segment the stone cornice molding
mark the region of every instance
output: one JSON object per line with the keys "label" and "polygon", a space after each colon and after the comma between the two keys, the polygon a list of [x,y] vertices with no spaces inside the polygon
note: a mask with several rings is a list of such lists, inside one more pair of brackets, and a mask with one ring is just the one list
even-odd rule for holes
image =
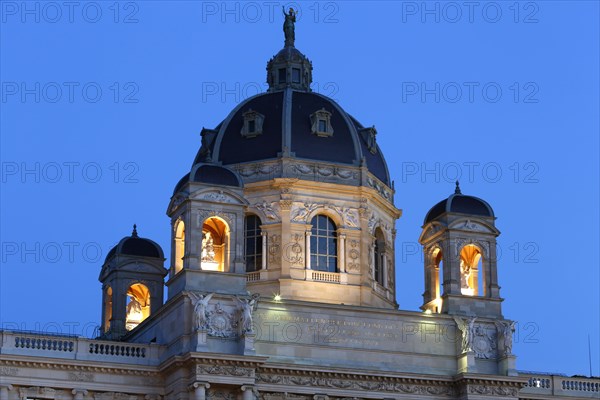
{"label": "stone cornice molding", "polygon": [[108,374],[127,375],[159,378],[157,367],[151,367],[135,365],[130,368],[111,366],[98,366],[96,361],[91,361],[88,363],[96,365],[89,365],[84,362],[78,361],[57,359],[56,362],[48,361],[35,361],[28,359],[7,359],[5,356],[0,362],[0,366],[43,369],[48,369],[70,371],[76,371],[98,373]]}

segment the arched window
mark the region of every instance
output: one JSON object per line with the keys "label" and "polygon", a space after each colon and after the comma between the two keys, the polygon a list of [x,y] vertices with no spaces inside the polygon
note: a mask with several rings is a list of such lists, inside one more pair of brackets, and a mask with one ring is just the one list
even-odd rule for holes
{"label": "arched window", "polygon": [[174,263],[175,273],[177,273],[183,269],[183,259],[185,252],[185,225],[183,221],[177,221],[175,229],[175,258]]}
{"label": "arched window", "polygon": [[460,274],[461,294],[471,296],[484,295],[483,285],[481,281],[480,276],[483,272],[481,267],[482,263],[482,254],[478,247],[472,244],[462,247],[460,254]]}
{"label": "arched window", "polygon": [[375,243],[374,254],[375,252],[374,278],[376,282],[383,286],[384,284],[385,262],[384,254],[385,252],[385,241],[384,236],[381,229],[377,228],[375,232]]}
{"label": "arched window", "polygon": [[434,263],[435,267],[435,303],[436,301],[435,310],[437,313],[441,313],[442,297],[444,289],[443,284],[444,279],[443,272],[443,254],[441,249],[436,249],[433,254]]}
{"label": "arched window", "polygon": [[311,241],[311,268],[315,270],[333,272],[337,272],[337,236],[335,223],[328,217],[324,215],[316,215],[311,222],[312,226]]}
{"label": "arched window", "polygon": [[229,243],[229,227],[223,219],[216,217],[211,217],[206,220],[203,225],[202,232],[201,259],[201,269],[213,271],[226,271],[228,267],[229,257],[228,249]]}
{"label": "arched window", "polygon": [[131,330],[138,326],[138,325],[150,315],[150,293],[148,288],[144,285],[140,283],[137,283],[130,286],[127,291],[126,320],[126,329]]}
{"label": "arched window", "polygon": [[262,238],[260,226],[262,221],[255,215],[248,215],[245,219],[245,250],[246,272],[253,272],[261,269],[262,265]]}
{"label": "arched window", "polygon": [[108,286],[105,291],[104,316],[104,331],[107,332],[110,328],[110,321],[112,317],[112,296],[113,292],[111,287],[109,286]]}

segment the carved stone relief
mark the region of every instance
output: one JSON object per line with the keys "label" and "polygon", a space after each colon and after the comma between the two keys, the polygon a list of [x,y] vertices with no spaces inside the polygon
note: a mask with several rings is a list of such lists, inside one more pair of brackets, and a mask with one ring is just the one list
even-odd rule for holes
{"label": "carved stone relief", "polygon": [[347,267],[349,272],[360,272],[360,257],[359,244],[358,240],[349,240],[348,262]]}
{"label": "carved stone relief", "polygon": [[19,369],[17,368],[2,366],[0,368],[0,376],[17,376],[19,372]]}
{"label": "carved stone relief", "polygon": [[94,374],[89,372],[85,372],[79,371],[77,372],[68,372],[68,376],[69,380],[73,381],[82,382],[90,382],[94,381]]}
{"label": "carved stone relief", "polygon": [[232,338],[237,336],[237,322],[233,315],[222,308],[220,303],[216,303],[213,309],[207,313],[207,332],[209,336],[225,338]]}
{"label": "carved stone relief", "polygon": [[291,385],[306,387],[320,387],[353,390],[379,391],[429,395],[438,395],[455,396],[456,390],[452,385],[410,384],[387,381],[371,381],[331,378],[327,378],[311,376],[273,375],[261,374],[257,374],[257,382],[272,384]]}
{"label": "carved stone relief", "polygon": [[388,200],[392,199],[391,198],[391,192],[386,189],[384,184],[383,184],[371,177],[367,177],[367,184],[374,189],[383,197]]}
{"label": "carved stone relief", "polygon": [[279,175],[281,170],[279,165],[275,164],[253,164],[251,165],[241,166],[237,168],[237,172],[243,177],[248,178],[253,177],[257,177],[263,175]]}
{"label": "carved stone relief", "polygon": [[489,242],[469,239],[463,238],[458,238],[455,243],[455,256],[459,256],[461,249],[466,245],[472,244],[478,246],[482,250],[483,254],[486,259],[489,257]]}
{"label": "carved stone relief", "polygon": [[209,400],[235,400],[236,396],[232,393],[227,391],[214,389],[209,389],[206,393],[206,398]]}
{"label": "carved stone relief", "polygon": [[268,236],[268,246],[269,266],[279,266],[280,260],[280,253],[281,249],[280,240],[280,236],[275,234]]}
{"label": "carved stone relief", "polygon": [[462,337],[461,344],[461,352],[474,352],[476,358],[485,359],[496,358],[497,348],[497,338],[495,329],[488,329],[485,325],[476,323],[476,317],[464,318],[455,316],[454,319],[460,332]]}
{"label": "carved stone relief", "polygon": [[205,220],[211,217],[218,217],[223,219],[229,225],[229,229],[233,231],[235,228],[233,223],[234,223],[236,216],[234,213],[226,212],[219,210],[198,210],[198,221],[197,226],[200,228]]}
{"label": "carved stone relief", "polygon": [[335,204],[325,203],[312,203],[294,202],[290,216],[293,222],[301,222],[308,223],[308,216],[317,209],[329,209],[335,211],[341,218],[345,227],[356,228],[360,227],[359,216],[359,210],[355,208],[336,206]]}
{"label": "carved stone relief", "polygon": [[246,368],[240,367],[234,365],[230,366],[212,365],[197,365],[196,370],[196,374],[206,374],[226,376],[249,377],[254,377],[254,369],[250,368]]}
{"label": "carved stone relief", "polygon": [[302,243],[304,239],[303,235],[297,234],[293,234],[291,243],[284,246],[285,254],[286,259],[294,266],[304,267],[303,248]]}
{"label": "carved stone relief", "polygon": [[294,202],[290,216],[293,222],[307,222],[307,216],[311,213],[321,205],[314,203],[311,204],[307,203]]}
{"label": "carved stone relief", "polygon": [[237,203],[237,201],[230,196],[226,195],[223,191],[220,191],[216,192],[210,192],[203,194],[201,198],[205,200],[210,201],[225,203]]}
{"label": "carved stone relief", "polygon": [[256,203],[253,207],[257,209],[263,213],[269,221],[273,222],[281,220],[279,209],[279,202],[273,202],[269,203],[265,201],[261,203]]}

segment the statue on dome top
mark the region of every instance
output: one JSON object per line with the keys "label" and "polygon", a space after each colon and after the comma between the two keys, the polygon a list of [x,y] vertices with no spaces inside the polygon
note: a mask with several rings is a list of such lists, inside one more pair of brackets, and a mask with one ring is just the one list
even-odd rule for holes
{"label": "statue on dome top", "polygon": [[282,8],[285,19],[283,29],[285,37],[285,47],[291,46],[293,48],[295,40],[295,33],[296,11],[290,7],[288,13],[285,12],[285,8],[283,6]]}

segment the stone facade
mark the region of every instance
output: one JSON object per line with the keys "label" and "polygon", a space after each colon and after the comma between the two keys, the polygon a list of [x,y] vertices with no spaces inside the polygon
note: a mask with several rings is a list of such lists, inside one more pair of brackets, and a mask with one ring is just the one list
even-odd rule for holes
{"label": "stone facade", "polygon": [[[329,99],[310,93],[313,66],[293,45],[293,11],[287,14],[286,47],[268,63],[269,92],[241,103],[218,128],[202,130],[202,146],[189,173],[177,185],[166,210],[171,222],[170,265],[165,269],[163,251],[155,242],[138,237],[136,229],[110,252],[99,273],[103,294],[101,327],[97,339],[0,330],[0,400],[238,400],[431,399],[506,399],[599,398],[600,380],[546,375],[518,374],[512,349],[514,322],[503,317],[497,276],[495,216],[489,204],[459,191],[432,208],[426,219],[420,241],[425,250],[425,288],[422,312],[397,310],[395,277],[395,221],[402,216],[374,129],[363,127]],[[313,149],[311,143],[338,146],[347,158]],[[263,150],[274,142],[281,144],[273,158]],[[167,299],[163,304],[163,280],[166,275]]]}

